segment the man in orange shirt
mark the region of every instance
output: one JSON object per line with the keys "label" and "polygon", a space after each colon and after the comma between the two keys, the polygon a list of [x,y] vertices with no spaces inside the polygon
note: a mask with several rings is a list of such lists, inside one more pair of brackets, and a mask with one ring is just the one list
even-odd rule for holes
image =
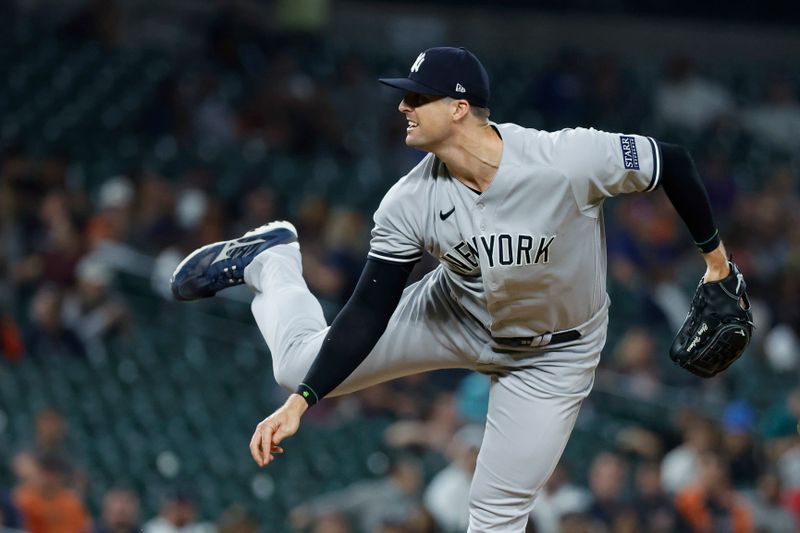
{"label": "man in orange shirt", "polygon": [[727,466],[722,458],[713,452],[705,452],[700,457],[700,470],[698,481],[677,493],[675,504],[679,512],[690,525],[695,533],[711,533],[717,531],[729,531],[733,533],[750,533],[754,531],[752,521],[751,511],[745,499],[732,488],[727,471]]}
{"label": "man in orange shirt", "polygon": [[87,510],[75,493],[66,487],[65,480],[67,466],[62,459],[52,455],[40,457],[37,462],[37,472],[29,482],[17,488],[14,493],[14,500],[21,513],[25,530],[31,533],[87,533],[90,526],[90,519]]}

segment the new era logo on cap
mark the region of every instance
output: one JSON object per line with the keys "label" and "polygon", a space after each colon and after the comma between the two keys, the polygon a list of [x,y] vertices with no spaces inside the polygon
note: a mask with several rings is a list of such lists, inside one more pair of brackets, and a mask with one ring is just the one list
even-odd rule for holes
{"label": "new era logo on cap", "polygon": [[490,90],[488,74],[476,56],[465,48],[437,47],[422,51],[412,63],[408,78],[380,78],[380,83],[412,93],[447,96],[458,99],[464,99],[479,107],[488,107]]}

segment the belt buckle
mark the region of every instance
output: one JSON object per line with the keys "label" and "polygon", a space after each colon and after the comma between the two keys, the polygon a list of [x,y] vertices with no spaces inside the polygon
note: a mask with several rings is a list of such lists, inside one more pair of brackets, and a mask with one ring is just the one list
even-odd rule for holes
{"label": "belt buckle", "polygon": [[[548,332],[541,335],[532,338],[531,347],[540,347],[548,345],[551,341],[552,337],[552,332]],[[538,342],[534,343],[533,340],[538,340]]]}
{"label": "belt buckle", "polygon": [[525,347],[536,348],[549,345],[552,340],[553,334],[551,331],[537,336],[503,339],[494,339],[498,344],[513,347]]}
{"label": "belt buckle", "polygon": [[550,343],[553,334],[549,332],[544,334],[536,336],[524,338],[519,339],[516,344],[519,346],[528,346],[534,348],[545,346]]}

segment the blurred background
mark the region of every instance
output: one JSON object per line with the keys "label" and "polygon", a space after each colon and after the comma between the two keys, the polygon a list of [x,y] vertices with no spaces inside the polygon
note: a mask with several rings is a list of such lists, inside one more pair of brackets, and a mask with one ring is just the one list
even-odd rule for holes
{"label": "blurred background", "polygon": [[[482,58],[493,80],[492,120],[543,129],[577,126],[643,134],[689,147],[707,187],[723,239],[748,279],[758,329],[746,355],[719,378],[704,382],[672,366],[666,352],[705,266],[661,191],[606,202],[612,325],[596,382],[559,467],[533,509],[530,532],[799,531],[800,503],[800,102],[800,15],[786,2],[632,2],[620,0],[539,2],[296,0],[4,0],[0,7],[0,525],[40,533],[214,532],[419,533],[465,532],[468,487],[486,411],[488,378],[455,370],[411,377],[316,405],[282,457],[262,472],[249,456],[251,430],[287,396],[273,382],[268,352],[249,313],[247,288],[229,290],[210,301],[182,305],[171,301],[166,281],[181,257],[202,244],[234,237],[271,219],[286,217],[299,227],[306,279],[331,319],[349,295],[365,260],[372,213],[387,188],[424,155],[403,145],[405,121],[396,110],[399,95],[376,84],[378,75],[404,75],[419,51],[434,45],[465,45]],[[414,277],[436,265],[426,257]]]}

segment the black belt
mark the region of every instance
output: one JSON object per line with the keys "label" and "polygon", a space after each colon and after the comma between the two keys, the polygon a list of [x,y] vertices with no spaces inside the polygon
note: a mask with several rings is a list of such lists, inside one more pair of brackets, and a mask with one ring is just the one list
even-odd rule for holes
{"label": "black belt", "polygon": [[499,344],[514,347],[540,347],[572,341],[579,339],[582,335],[578,330],[566,330],[560,332],[554,333],[550,336],[550,340],[545,343],[541,342],[544,336],[503,338],[493,338],[493,340]]}

